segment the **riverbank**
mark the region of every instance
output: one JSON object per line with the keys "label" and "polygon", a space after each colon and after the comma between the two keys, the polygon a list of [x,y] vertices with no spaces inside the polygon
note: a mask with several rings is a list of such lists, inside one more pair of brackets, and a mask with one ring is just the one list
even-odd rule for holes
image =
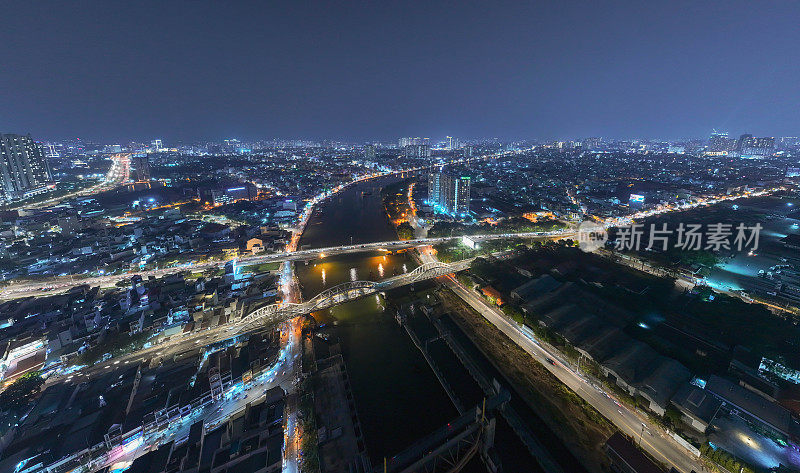
{"label": "riverbank", "polygon": [[[386,300],[377,294],[312,314],[331,344],[338,343],[345,363],[366,448],[372,464],[379,464],[456,416],[457,412],[425,361],[391,315],[386,313]],[[394,176],[367,181],[346,188],[317,205],[300,240],[301,247],[314,248],[392,240],[397,238],[394,229],[386,217],[381,197],[381,188],[400,179]],[[389,255],[384,251],[369,252],[332,256],[295,266],[305,300],[326,289],[350,280],[378,280],[411,271],[417,264],[404,253]],[[321,360],[332,355],[325,347],[329,342],[314,343],[318,350],[316,357]]]}
{"label": "riverbank", "polygon": [[601,447],[614,430],[607,420],[556,378],[539,363],[450,291],[445,289],[440,294],[443,303],[450,311],[454,320],[491,362],[522,395],[526,402],[588,471],[599,473],[604,471],[601,465],[609,463]]}
{"label": "riverbank", "polygon": [[[389,291],[386,295],[376,294],[312,314],[320,327],[320,336],[326,341],[314,344],[321,348],[315,355],[319,360],[332,355],[324,346],[338,344],[345,362],[366,449],[373,465],[382,463],[384,457],[390,458],[457,416],[457,410],[420,352],[394,318],[394,308],[405,299],[415,299],[426,290],[433,290],[436,284],[431,281]],[[301,241],[302,247],[315,248],[393,240],[398,237],[388,218],[381,197],[381,188],[400,179],[386,178],[363,183],[349,188],[319,204],[309,220]],[[418,264],[405,251],[393,252],[375,250],[355,254],[328,256],[297,265],[296,273],[306,299],[340,283],[356,280],[378,280],[413,270]],[[508,471],[530,471],[531,459],[523,460],[524,446],[510,427],[501,420],[496,431],[499,454]],[[441,342],[429,345],[448,376],[464,370]],[[535,436],[557,457],[571,455],[556,436],[543,427],[534,430]],[[467,406],[478,402],[468,385],[473,381],[457,378],[447,380]],[[559,463],[569,466],[565,471],[583,471],[580,461],[574,458],[560,458]],[[528,413],[529,424],[543,424],[532,411]],[[524,407],[522,398],[516,401]]]}

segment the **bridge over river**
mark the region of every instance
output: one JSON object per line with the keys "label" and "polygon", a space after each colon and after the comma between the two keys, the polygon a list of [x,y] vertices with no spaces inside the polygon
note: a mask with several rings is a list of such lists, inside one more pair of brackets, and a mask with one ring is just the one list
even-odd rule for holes
{"label": "bridge over river", "polygon": [[457,272],[468,268],[475,258],[470,258],[449,264],[436,261],[426,263],[416,268],[411,272],[378,281],[353,281],[340,284],[326,290],[307,301],[300,303],[277,303],[264,306],[252,311],[235,324],[242,332],[255,327],[279,323],[303,315],[318,311],[368,295],[425,280]]}

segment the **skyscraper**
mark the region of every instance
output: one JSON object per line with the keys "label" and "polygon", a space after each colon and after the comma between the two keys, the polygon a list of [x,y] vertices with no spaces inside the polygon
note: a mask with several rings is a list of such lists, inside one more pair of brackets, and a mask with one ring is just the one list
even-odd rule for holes
{"label": "skyscraper", "polygon": [[742,134],[737,141],[735,151],[736,149],[737,154],[741,154],[742,149],[743,149],[747,142],[753,138],[753,134]]}
{"label": "skyscraper", "polygon": [[136,155],[131,158],[131,164],[135,172],[136,177],[136,181],[141,182],[146,182],[150,181],[151,175],[151,170],[148,155]]}
{"label": "skyscraper", "polygon": [[465,215],[469,212],[470,202],[471,178],[467,176],[462,176],[460,177],[454,178],[454,213],[461,215]]}
{"label": "skyscraper", "polygon": [[430,145],[426,144],[421,144],[417,145],[408,145],[404,147],[404,154],[406,157],[417,158],[427,158],[431,156]]}
{"label": "skyscraper", "polygon": [[708,141],[706,154],[726,154],[732,151],[736,144],[736,140],[729,137],[727,133],[723,133],[713,132]]}
{"label": "skyscraper", "polygon": [[0,134],[0,199],[7,201],[23,198],[47,191],[47,184],[52,181],[52,176],[42,149],[32,139],[30,135]]}
{"label": "skyscraper", "polygon": [[590,137],[583,139],[582,144],[583,149],[591,151],[601,149],[603,142],[602,138],[598,137]]}
{"label": "skyscraper", "polygon": [[779,144],[782,149],[789,149],[800,145],[800,138],[795,136],[793,137],[781,137],[779,140]]}
{"label": "skyscraper", "polygon": [[428,189],[429,195],[428,202],[436,211],[454,216],[464,217],[469,213],[471,178],[466,176],[457,177],[439,172],[429,174],[428,185]]}
{"label": "skyscraper", "polygon": [[56,158],[60,157],[60,155],[53,144],[49,144],[48,146],[47,144],[47,152],[46,157],[49,158]]}
{"label": "skyscraper", "polygon": [[376,149],[375,145],[367,144],[364,148],[365,159],[372,160],[374,160],[376,156]]}
{"label": "skyscraper", "polygon": [[434,205],[438,204],[439,200],[441,179],[442,174],[439,172],[431,172],[428,177],[428,202],[430,205]]}
{"label": "skyscraper", "polygon": [[411,137],[404,137],[399,139],[399,147],[404,148],[411,145],[429,145],[429,138]]}
{"label": "skyscraper", "polygon": [[764,157],[772,155],[774,151],[775,140],[774,137],[755,137],[750,134],[742,134],[739,139],[736,146],[736,150],[740,157]]}

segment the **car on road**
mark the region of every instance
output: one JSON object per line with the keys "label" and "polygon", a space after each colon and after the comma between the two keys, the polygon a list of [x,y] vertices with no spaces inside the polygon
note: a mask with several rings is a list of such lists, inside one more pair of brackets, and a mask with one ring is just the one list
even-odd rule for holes
{"label": "car on road", "polygon": [[555,366],[556,365],[555,361],[551,358],[550,357],[546,357],[546,361],[550,364]]}

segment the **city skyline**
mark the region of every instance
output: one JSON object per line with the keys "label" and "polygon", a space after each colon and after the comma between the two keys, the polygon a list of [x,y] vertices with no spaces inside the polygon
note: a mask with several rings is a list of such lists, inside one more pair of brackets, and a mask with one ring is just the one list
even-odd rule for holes
{"label": "city skyline", "polygon": [[800,472],[800,171],[799,2],[772,1],[576,2],[188,2],[146,0],[126,2],[6,3],[0,33],[0,244],[0,473],[490,473],[507,472],[590,473]]}
{"label": "city skyline", "polygon": [[112,143],[128,137],[167,136],[176,141],[274,136],[361,140],[423,135],[496,137],[500,139],[565,139],[581,136],[632,137],[673,139],[707,135],[713,130],[744,130],[757,136],[796,135],[792,124],[800,121],[795,104],[799,98],[793,79],[800,63],[791,48],[800,38],[791,21],[800,13],[799,5],[773,3],[754,10],[745,1],[707,4],[673,3],[653,7],[630,3],[571,5],[540,4],[486,6],[413,3],[400,6],[344,7],[320,4],[269,6],[220,5],[138,4],[111,10],[99,4],[78,10],[56,5],[11,4],[9,16],[36,17],[41,28],[27,30],[12,24],[0,34],[0,48],[6,65],[0,73],[0,82],[15,93],[0,98],[0,129],[60,139],[81,135]]}
{"label": "city skyline", "polygon": [[[360,147],[367,146],[381,146],[400,149],[407,147],[401,141],[419,139],[426,140],[426,145],[435,150],[447,150],[475,144],[508,144],[523,143],[537,145],[545,145],[555,143],[573,143],[578,144],[588,141],[599,141],[605,143],[633,143],[637,142],[662,143],[678,143],[701,142],[709,145],[716,136],[724,136],[735,141],[743,136],[760,137],[774,139],[777,146],[783,140],[794,140],[800,138],[800,128],[797,133],[779,134],[763,134],[751,133],[749,129],[741,131],[731,131],[712,129],[706,136],[687,136],[678,138],[629,136],[606,136],[597,134],[565,137],[560,139],[536,137],[526,137],[502,139],[498,137],[474,136],[441,136],[418,138],[409,138],[397,136],[354,139],[343,137],[285,136],[265,136],[247,137],[235,136],[207,138],[191,140],[174,139],[164,135],[156,135],[160,138],[138,137],[107,141],[87,136],[65,137],[67,138],[38,135],[33,136],[35,142],[48,145],[73,144],[80,142],[93,145],[118,146],[123,149],[132,145],[136,145],[147,148],[168,150],[173,147],[209,144],[217,143],[226,145],[230,143],[249,144],[264,143],[266,147],[273,143],[319,143],[321,147],[335,144]],[[4,134],[31,135],[30,131],[4,130]],[[448,139],[456,140],[457,146],[451,148],[448,144]],[[161,142],[163,147],[153,148],[153,141]]]}

